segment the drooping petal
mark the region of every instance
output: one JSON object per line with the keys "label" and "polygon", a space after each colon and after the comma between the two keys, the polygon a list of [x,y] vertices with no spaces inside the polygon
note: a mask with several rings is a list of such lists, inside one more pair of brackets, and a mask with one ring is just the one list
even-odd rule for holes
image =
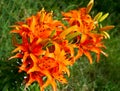
{"label": "drooping petal", "polygon": [[66,78],[64,77],[62,73],[53,73],[54,78],[60,82],[64,84],[68,83],[67,82]]}
{"label": "drooping petal", "polygon": [[81,39],[80,43],[81,42],[82,43],[86,41],[87,37],[87,35],[86,34],[82,34]]}
{"label": "drooping petal", "polygon": [[24,56],[20,53],[18,53],[15,55],[10,57],[8,60],[10,60],[14,58],[22,58]]}
{"label": "drooping petal", "polygon": [[84,51],[85,57],[86,55],[89,60],[91,65],[92,63],[92,58],[89,52],[88,51]]}
{"label": "drooping petal", "polygon": [[13,53],[19,51],[24,50],[26,49],[22,46],[18,46],[17,48],[12,51]]}
{"label": "drooping petal", "polygon": [[23,56],[23,61],[25,61],[29,55],[28,52],[25,52]]}
{"label": "drooping petal", "polygon": [[[46,75],[47,79],[46,81],[41,88],[41,91],[44,91],[42,90],[48,86],[48,85],[52,83],[53,84],[54,84],[53,81],[53,80],[50,74],[47,70],[42,70],[41,72]],[[52,85],[54,86],[56,85]],[[54,88],[55,90],[55,87]]]}

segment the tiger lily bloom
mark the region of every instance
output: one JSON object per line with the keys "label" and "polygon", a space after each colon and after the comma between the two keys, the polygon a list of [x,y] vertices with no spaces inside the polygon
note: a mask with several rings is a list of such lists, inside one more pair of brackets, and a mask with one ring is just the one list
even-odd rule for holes
{"label": "tiger lily bloom", "polygon": [[52,15],[52,11],[51,13],[47,13],[43,8],[41,11],[37,13],[37,15],[29,17],[30,18],[27,18],[25,22],[18,23],[18,25],[11,26],[15,28],[15,29],[12,30],[11,33],[17,33],[22,37],[29,37],[30,42],[34,40],[34,38],[36,38],[40,40],[47,39],[45,38],[50,38],[52,33],[53,33],[54,29],[56,32],[55,34],[54,32],[54,36],[56,36],[61,33],[61,30],[62,32],[64,28],[66,28],[60,21],[54,20],[53,21]]}
{"label": "tiger lily bloom", "polygon": [[[105,48],[104,44],[101,42],[104,36],[101,34],[94,33],[95,30],[97,26],[96,27],[95,20],[88,14],[88,10],[93,6],[91,6],[86,8],[81,8],[78,10],[72,10],[66,13],[66,12],[61,13],[63,14],[63,19],[67,21],[68,21],[69,25],[72,26],[77,25],[77,29],[76,32],[71,33],[67,38],[69,39],[70,37],[74,36],[72,40],[75,40],[73,39],[77,38],[76,41],[77,42],[73,42],[76,46],[78,49],[78,53],[75,57],[75,59],[77,59],[83,55],[84,54],[89,60],[91,64],[92,62],[92,57],[90,53],[91,52],[95,52],[97,56],[97,62],[99,61],[100,55],[102,52],[104,55],[108,55],[104,53],[103,52],[101,48]],[[93,0],[91,0],[88,6],[93,4]],[[101,28],[101,30],[105,29],[106,27],[105,28]]]}
{"label": "tiger lily bloom", "polygon": [[[30,54],[31,58],[30,56],[31,60],[33,60],[33,64],[31,68],[30,69],[26,71],[26,68],[28,67],[24,67],[23,69],[22,68],[22,65],[21,67],[22,71],[23,70],[27,72],[28,75],[30,75],[28,78],[28,80],[26,84],[28,84],[25,86],[27,86],[33,82],[36,81],[38,81],[39,84],[40,84],[41,90],[41,91],[50,84],[52,85],[54,91],[56,91],[56,84],[55,80],[57,80],[61,82],[62,83],[67,83],[67,81],[64,76],[64,74],[68,74],[66,75],[70,76],[70,73],[68,68],[66,67],[70,65],[71,65],[71,61],[70,61],[66,58],[66,54],[64,50],[60,50],[60,49],[59,45],[55,43],[55,49],[53,53],[49,53],[49,50],[47,50],[46,54],[42,58],[38,58],[38,57],[32,54]],[[41,75],[41,78],[39,78],[39,80],[37,80],[37,75],[35,75],[32,73],[39,73],[38,75]],[[40,79],[44,77],[47,77],[47,80],[45,82],[41,81],[42,80]]]}
{"label": "tiger lily bloom", "polygon": [[78,10],[72,10],[66,13],[64,12],[62,12],[62,14],[64,18],[63,19],[68,21],[68,22],[70,25],[71,26],[77,25],[79,28],[79,30],[78,31],[82,33],[86,33],[93,30],[95,27],[94,22],[89,14],[87,14],[86,8],[81,8]]}
{"label": "tiger lily bloom", "polygon": [[[67,80],[64,75],[70,76],[70,72],[68,67],[73,65],[77,60],[79,58],[84,55],[87,57],[91,65],[93,62],[93,58],[92,60],[91,52],[94,52],[96,55],[96,61],[99,62],[100,56],[101,53],[106,56],[108,55],[106,53],[102,51],[102,48],[106,48],[102,40],[105,38],[109,38],[109,36],[106,30],[114,28],[114,26],[106,26],[102,27],[99,23],[100,22],[101,23],[108,15],[108,13],[102,16],[102,13],[98,13],[93,20],[89,13],[90,12],[93,6],[94,2],[94,0],[90,0],[89,4],[85,7],[81,8],[77,10],[72,10],[68,12],[62,12],[63,18],[63,20],[67,21],[69,25],[70,26],[65,26],[61,21],[55,20],[53,18],[53,12],[47,12],[43,9],[35,15],[32,16],[27,18],[24,22],[20,22],[15,25],[11,26],[14,28],[11,32],[11,33],[18,34],[20,37],[20,41],[18,42],[16,37],[14,35],[13,38],[13,43],[16,48],[11,52],[16,53],[15,55],[9,58],[9,59],[16,58],[20,58],[22,63],[19,67],[19,72],[25,71],[24,72],[26,73],[27,77],[25,80],[26,83],[25,88],[26,88],[34,82],[37,81],[40,87],[40,91],[44,91],[44,90],[48,85],[52,85],[53,91],[57,91],[57,86],[56,81],[61,82],[59,83],[66,84]],[[75,48],[79,50],[76,53]]]}
{"label": "tiger lily bloom", "polygon": [[[67,81],[64,76],[64,74],[70,75],[69,69],[66,67],[73,64],[73,62],[65,55],[68,53],[69,53],[73,56],[74,53],[71,47],[69,45],[68,47],[68,42],[65,40],[63,40],[62,36],[66,36],[69,32],[68,30],[72,30],[71,31],[75,29],[75,27],[74,27],[67,29],[66,28],[60,21],[54,20],[52,18],[52,13],[47,13],[43,10],[41,10],[41,11],[37,13],[37,15],[27,18],[26,22],[22,23],[18,23],[20,24],[18,25],[11,26],[15,28],[15,29],[10,32],[12,33],[16,33],[20,35],[21,39],[21,43],[15,41],[17,43],[14,43],[16,47],[12,52],[17,54],[13,56],[8,59],[16,58],[20,58],[22,61],[22,63],[20,67],[19,68],[19,72],[23,71],[26,72],[27,76],[26,87],[27,87],[31,84],[36,81],[39,83],[41,91],[44,91],[44,88],[51,84],[53,88],[54,91],[56,91],[57,86],[56,85],[56,80],[57,80],[62,83],[67,83]],[[47,80],[45,82],[44,79],[45,76]],[[64,31],[63,33],[63,29],[66,29],[65,33]],[[49,46],[50,43],[52,43],[53,44]],[[50,48],[53,46],[53,47],[51,50]],[[63,47],[64,45],[65,43],[65,47]]]}
{"label": "tiger lily bloom", "polygon": [[[93,52],[95,52],[97,56],[97,60],[95,61],[99,62],[100,56],[100,55],[102,52],[102,48],[106,48],[103,43],[102,40],[103,39],[102,35],[98,34],[96,34],[90,33],[92,34],[83,35],[81,36],[86,38],[82,40],[81,38],[81,42],[77,44],[79,51],[78,49],[78,54],[76,58],[78,58],[84,54],[89,60],[91,64],[93,62],[92,59],[92,57],[90,53]],[[108,54],[103,54],[106,55]]]}

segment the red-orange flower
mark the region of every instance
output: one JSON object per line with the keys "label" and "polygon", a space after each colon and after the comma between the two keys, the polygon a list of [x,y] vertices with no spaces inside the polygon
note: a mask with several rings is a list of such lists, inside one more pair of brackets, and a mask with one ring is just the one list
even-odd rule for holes
{"label": "red-orange flower", "polygon": [[65,27],[60,21],[54,20],[53,20],[52,16],[52,12],[50,13],[45,12],[45,11],[43,8],[41,11],[37,13],[37,15],[30,17],[26,19],[26,22],[17,23],[19,24],[17,25],[11,26],[16,28],[10,32],[13,33],[17,33],[22,37],[29,37],[30,42],[36,38],[40,40],[48,38],[50,38],[52,33],[54,32],[52,31],[55,31],[54,36],[55,36],[61,32]]}
{"label": "red-orange flower", "polygon": [[90,34],[82,35],[81,41],[80,39],[80,43],[75,44],[77,45],[79,50],[78,49],[78,54],[76,58],[78,58],[82,56],[84,53],[85,57],[86,55],[89,60],[91,64],[92,62],[92,57],[90,53],[93,52],[95,52],[97,56],[97,60],[96,61],[98,62],[100,58],[100,54],[102,53],[102,48],[106,48],[105,47],[102,41],[103,38],[104,37],[99,34],[89,33]]}
{"label": "red-orange flower", "polygon": [[79,28],[78,32],[79,31],[83,33],[86,33],[93,30],[95,27],[94,22],[90,15],[88,14],[87,13],[86,8],[81,8],[78,10],[72,10],[68,12],[64,12],[62,13],[64,17],[63,19],[68,21],[68,22],[70,25],[71,26],[77,25]]}
{"label": "red-orange flower", "polygon": [[77,25],[77,27],[76,32],[71,32],[71,33],[68,38],[69,41],[70,37],[74,38],[72,40],[74,41],[71,43],[75,44],[78,49],[78,53],[75,58],[76,59],[80,57],[84,54],[89,60],[91,64],[92,62],[92,58],[90,53],[91,51],[96,53],[97,55],[97,62],[98,62],[100,57],[100,53],[102,53],[102,48],[105,48],[104,44],[102,43],[103,35],[99,34],[96,32],[94,32],[96,26],[94,22],[95,22],[92,18],[87,12],[87,8],[81,8],[78,10],[72,10],[66,13],[64,12],[62,13],[64,17],[63,19],[68,21],[69,25],[72,26]]}
{"label": "red-orange flower", "polygon": [[[52,85],[54,91],[56,91],[56,84],[55,80],[57,80],[61,82],[62,83],[67,83],[67,81],[64,76],[64,74],[68,74],[69,77],[70,73],[67,67],[67,66],[71,65],[71,62],[66,58],[66,54],[64,50],[61,50],[58,44],[55,44],[55,49],[53,53],[49,53],[49,50],[47,50],[46,54],[42,57],[38,57],[35,55],[34,54],[30,54],[30,57],[26,59],[26,61],[21,65],[20,70],[24,70],[23,71],[27,72],[28,76],[28,80],[26,84],[26,86],[29,86],[32,82],[37,81],[39,84],[41,88],[41,91],[50,84]],[[43,77],[46,77],[47,80],[45,81],[44,82]]]}
{"label": "red-orange flower", "polygon": [[37,56],[43,55],[44,51],[43,49],[42,51],[42,44],[38,43],[37,44],[37,39],[34,39],[30,44],[29,40],[23,37],[22,39],[22,43],[20,44],[16,44],[17,48],[12,51],[14,52],[18,52],[16,55],[11,57],[10,59],[13,58],[17,58],[15,57],[20,58],[22,58],[24,62],[30,55],[31,54],[33,54]]}
{"label": "red-orange flower", "polygon": [[[68,66],[72,66],[78,58],[84,55],[89,59],[90,63],[93,63],[92,59],[91,52],[95,52],[97,56],[97,62],[99,61],[100,55],[102,52],[105,56],[106,55],[102,50],[102,48],[106,48],[105,47],[102,41],[105,36],[109,37],[106,32],[99,33],[98,31],[103,31],[107,29],[110,29],[115,26],[104,27],[99,29],[96,28],[100,28],[99,27],[95,20],[96,18],[94,19],[88,14],[91,9],[93,4],[93,0],[91,0],[87,7],[88,8],[81,8],[78,10],[72,10],[66,13],[64,12],[62,13],[64,18],[63,19],[67,21],[69,23],[69,27],[64,25],[63,23],[57,20],[54,20],[52,16],[52,12],[48,13],[43,9],[35,15],[31,16],[32,17],[27,18],[25,22],[20,22],[16,25],[12,26],[14,29],[10,32],[12,33],[16,33],[21,36],[20,42],[17,42],[15,37],[12,38],[16,48],[13,51],[13,53],[17,53],[15,55],[9,58],[9,59],[16,58],[20,58],[22,62],[21,66],[19,68],[19,72],[23,71],[26,72],[27,76],[26,83],[26,88],[34,82],[37,81],[40,86],[41,91],[44,91],[44,87],[45,89],[48,85],[52,85],[53,91],[57,91],[57,86],[56,81],[58,81],[62,83],[67,83],[67,81],[65,77],[64,76],[66,73],[69,77],[70,76],[70,72],[69,71]],[[74,51],[74,48],[78,49],[78,53]],[[101,19],[103,20],[106,16],[105,16]]]}
{"label": "red-orange flower", "polygon": [[[67,40],[65,40],[61,37],[66,35],[66,31],[70,30],[72,31],[74,27],[70,28],[64,32],[62,31],[67,28],[59,21],[55,20],[52,19],[52,13],[48,13],[43,10],[41,10],[41,11],[37,13],[37,15],[30,17],[23,23],[19,23],[19,25],[15,25],[12,27],[16,28],[10,32],[12,33],[16,33],[20,35],[21,37],[21,43],[14,41],[17,43],[14,43],[17,48],[16,48],[12,51],[17,54],[8,59],[17,58],[21,58],[22,62],[21,66],[19,68],[19,72],[24,71],[27,73],[26,87],[27,87],[32,83],[36,81],[39,83],[41,91],[43,91],[45,87],[47,87],[50,83],[52,86],[54,91],[56,91],[57,86],[56,85],[56,80],[57,80],[62,83],[67,83],[67,81],[64,76],[64,74],[68,74],[68,77],[70,74],[69,69],[66,67],[73,64],[73,62],[69,60],[71,60],[71,58],[66,56],[68,53],[72,55],[73,58],[73,51],[72,49],[68,44]],[[46,81],[44,80],[45,76],[47,80]]]}

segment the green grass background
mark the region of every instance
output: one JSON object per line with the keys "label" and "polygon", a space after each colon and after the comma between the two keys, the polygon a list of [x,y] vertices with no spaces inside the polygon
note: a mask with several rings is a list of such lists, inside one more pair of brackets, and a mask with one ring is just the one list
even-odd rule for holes
{"label": "green grass background", "polygon": [[[109,39],[105,40],[105,44],[107,47],[106,51],[109,55],[107,58],[101,54],[101,58],[99,63],[93,63],[91,66],[88,61],[85,57],[80,58],[74,65],[74,66],[70,68],[71,74],[71,75],[68,79],[68,84],[66,85],[62,85],[58,83],[58,91],[120,91],[120,12],[119,14],[120,6],[120,1],[118,0],[95,0],[95,4],[91,12],[91,16],[93,16],[94,17],[97,12],[101,12],[102,11],[105,13],[109,12],[110,14],[108,18],[103,22],[103,25],[108,25],[112,24],[116,26],[115,28],[108,32],[110,33],[111,39]],[[44,7],[47,11],[51,11],[51,9],[54,13],[54,18],[57,19],[61,19],[60,11],[68,11],[72,9],[76,9],[81,7],[86,6],[89,1],[90,0],[0,0],[0,91],[24,91],[24,85],[20,83],[24,82],[23,81],[23,77],[24,73],[18,73],[19,60],[13,59],[15,60],[8,61],[8,58],[12,55],[11,52],[14,48],[11,41],[11,34],[9,33],[11,29],[10,26],[15,24],[15,22],[22,21],[23,21],[28,17],[32,15],[37,13],[39,11]],[[39,88],[37,83],[33,83],[27,90],[28,91],[39,91]],[[47,87],[46,91],[51,91],[51,87]]]}

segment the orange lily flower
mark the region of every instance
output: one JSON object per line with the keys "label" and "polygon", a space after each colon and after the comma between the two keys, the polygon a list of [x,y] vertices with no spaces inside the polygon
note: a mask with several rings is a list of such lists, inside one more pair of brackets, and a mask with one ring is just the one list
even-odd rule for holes
{"label": "orange lily flower", "polygon": [[[20,68],[21,70],[26,71],[28,75],[31,75],[28,78],[28,80],[26,84],[26,86],[27,86],[33,82],[35,81],[39,81],[37,82],[39,83],[41,87],[41,91],[50,84],[52,85],[54,91],[56,91],[56,84],[55,80],[57,80],[61,82],[62,83],[67,83],[67,81],[64,76],[64,74],[68,74],[69,77],[70,73],[67,67],[67,66],[71,65],[71,63],[67,58],[66,60],[66,55],[65,51],[60,49],[59,45],[55,43],[55,49],[53,53],[49,53],[49,51],[48,49],[44,57],[39,58],[36,56],[32,54],[30,54],[30,57],[33,62],[31,66],[28,67],[30,67],[29,69],[27,68],[30,63],[29,64],[25,64],[24,62]],[[33,73],[39,73],[38,75],[42,75],[41,76],[41,78],[40,77],[38,79],[37,75],[34,75]],[[47,79],[44,83],[43,79],[41,82],[41,79],[42,78],[44,77],[47,77]],[[30,62],[30,60],[28,61]],[[41,84],[42,83],[44,84]]]}
{"label": "orange lily flower", "polygon": [[50,38],[53,31],[55,30],[57,32],[53,35],[56,36],[62,32],[64,28],[66,28],[60,21],[54,20],[52,18],[52,12],[50,13],[45,12],[45,11],[43,8],[41,11],[37,13],[37,15],[30,17],[26,19],[26,22],[17,23],[20,25],[16,25],[12,26],[12,27],[16,28],[10,32],[13,33],[18,33],[20,36],[25,37],[29,37],[30,39],[30,43],[33,39],[34,41],[34,38],[37,38],[42,40],[43,39]]}
{"label": "orange lily flower", "polygon": [[[90,53],[95,52],[97,56],[96,58],[98,63],[99,62],[100,56],[101,53],[105,55],[106,55],[102,50],[102,48],[105,48],[104,43],[103,45],[102,39],[105,37],[109,37],[106,32],[101,32],[105,34],[103,34],[96,32],[96,28],[98,24],[95,24],[96,17],[94,20],[88,13],[90,12],[90,11],[93,5],[93,0],[91,0],[87,7],[88,8],[81,8],[78,10],[72,10],[66,13],[64,11],[62,14],[64,18],[62,19],[67,20],[70,26],[66,26],[61,22],[57,20],[53,20],[52,13],[52,12],[48,13],[43,9],[35,15],[31,16],[32,17],[27,18],[25,22],[21,22],[16,25],[12,26],[14,29],[10,32],[13,33],[17,33],[21,38],[21,43],[17,43],[14,37],[13,41],[16,47],[13,51],[13,53],[17,53],[15,55],[9,58],[9,59],[16,58],[20,58],[22,62],[21,66],[19,68],[19,72],[23,71],[26,72],[27,76],[26,83],[26,88],[34,82],[37,81],[40,86],[40,90],[43,91],[48,85],[52,85],[53,91],[57,91],[57,86],[56,81],[58,81],[64,84],[68,82],[64,76],[66,73],[69,77],[70,76],[70,72],[69,71],[68,66],[72,66],[78,58],[84,55],[89,59],[90,63],[92,63],[93,62],[92,57]],[[107,26],[109,27],[104,27],[100,29],[100,31],[104,31],[104,30],[113,28],[115,26]],[[79,49],[77,53],[75,53],[74,48],[75,48]],[[106,16],[105,16],[100,20],[102,21]]]}
{"label": "orange lily flower", "polygon": [[100,57],[100,53],[102,53],[102,52],[101,48],[103,47],[105,48],[104,44],[101,42],[103,38],[104,37],[100,34],[93,33],[93,29],[94,30],[96,25],[93,23],[95,22],[87,12],[87,8],[81,8],[78,10],[72,10],[66,13],[62,12],[64,13],[62,13],[64,17],[63,19],[68,21],[68,22],[70,25],[71,26],[77,25],[78,26],[77,28],[77,32],[75,33],[74,31],[72,35],[71,33],[72,36],[76,34],[77,35],[73,38],[73,41],[76,37],[77,38],[77,42],[73,43],[77,46],[78,50],[78,53],[75,58],[76,59],[77,59],[83,55],[83,54],[86,55],[90,62],[91,64],[92,62],[92,58],[90,52],[92,51],[96,53],[97,55],[97,62],[98,62]]}
{"label": "orange lily flower", "polygon": [[65,17],[63,19],[68,21],[68,22],[70,25],[71,26],[77,25],[79,28],[78,32],[79,31],[82,33],[86,33],[94,29],[95,27],[94,22],[90,15],[88,14],[87,13],[86,8],[81,8],[78,10],[72,10],[66,13],[64,12],[61,14]]}
{"label": "orange lily flower", "polygon": [[[94,30],[96,25],[93,23],[95,22],[87,12],[87,8],[81,8],[78,10],[72,10],[66,13],[64,12],[62,13],[64,17],[63,19],[68,21],[68,22],[70,25],[71,26],[77,25],[78,26],[77,28],[77,32],[73,32],[69,38],[72,36],[74,36],[73,41],[76,37],[77,39],[76,43],[75,41],[74,43],[78,49],[78,53],[75,57],[75,59],[77,59],[83,55],[83,54],[86,55],[90,62],[91,64],[92,62],[92,58],[90,52],[92,51],[96,53],[97,55],[97,62],[98,62],[100,57],[100,53],[102,53],[102,49],[100,48],[105,48],[104,44],[101,42],[103,38],[103,35],[95,33],[93,33]],[[105,52],[104,54],[106,55]]]}
{"label": "orange lily flower", "polygon": [[[64,74],[68,74],[68,77],[70,74],[69,69],[66,67],[73,64],[73,62],[69,60],[71,59],[67,57],[66,58],[66,54],[70,52],[73,57],[73,52],[72,47],[68,46],[68,42],[62,38],[59,38],[60,34],[64,35],[67,33],[62,33],[63,30],[67,28],[59,21],[55,20],[52,19],[52,13],[47,13],[43,10],[39,11],[36,16],[33,16],[27,19],[25,23],[19,23],[19,25],[14,25],[15,30],[12,30],[11,33],[17,33],[21,36],[22,42],[23,43],[14,43],[17,48],[13,50],[13,53],[16,53],[16,55],[9,58],[9,59],[16,58],[21,58],[22,62],[21,66],[19,68],[19,72],[24,71],[27,73],[28,77],[27,76],[26,87],[27,87],[32,83],[36,81],[39,83],[41,91],[44,91],[44,88],[48,86],[50,83],[52,86],[54,91],[56,91],[57,86],[55,81],[57,80],[62,83],[67,83],[67,81],[64,76]],[[50,43],[53,42],[52,44],[54,45],[50,46],[48,46],[46,45]],[[47,79],[48,80],[44,81],[43,77],[46,77]],[[68,30],[72,29],[75,27],[68,29],[67,31],[68,33]],[[50,48],[51,46],[55,47],[51,49]],[[64,45],[65,43],[65,47],[63,47]],[[51,50],[51,53],[50,51]]]}
{"label": "orange lily flower", "polygon": [[77,53],[76,59],[80,57],[81,57],[84,53],[85,57],[86,55],[89,60],[91,64],[92,62],[92,57],[90,53],[93,52],[95,52],[97,55],[97,60],[96,61],[98,62],[100,58],[100,53],[102,53],[102,48],[106,48],[105,47],[102,41],[103,37],[103,36],[99,34],[89,33],[85,35],[82,35],[82,39],[81,37],[80,43],[76,44],[77,45],[79,50],[78,51],[78,55]]}
{"label": "orange lily flower", "polygon": [[[42,50],[42,45],[39,43],[37,43],[37,39],[35,39],[31,42],[33,43],[29,43],[28,39],[24,38],[21,39],[23,39],[22,44],[17,44],[16,46],[18,47],[12,51],[14,52],[18,52],[20,53],[18,53],[14,56],[9,59],[13,58],[17,58],[15,57],[21,58],[22,56],[24,61],[25,61],[29,55],[30,54],[32,53],[33,54],[37,56],[39,56],[43,54],[44,52],[44,50]],[[20,51],[21,52],[19,52],[19,51]]]}

